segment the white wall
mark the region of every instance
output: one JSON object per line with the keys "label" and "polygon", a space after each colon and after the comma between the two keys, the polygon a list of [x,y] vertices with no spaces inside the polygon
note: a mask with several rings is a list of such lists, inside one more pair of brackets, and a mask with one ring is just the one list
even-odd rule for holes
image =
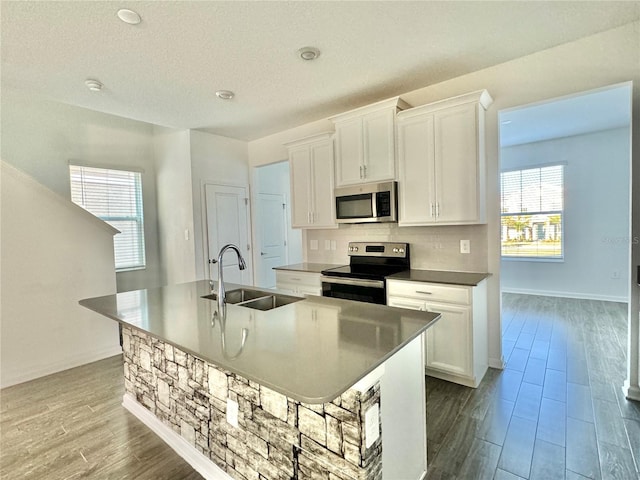
{"label": "white wall", "polygon": [[[198,279],[209,278],[210,276],[207,266],[208,248],[203,239],[203,232],[206,228],[206,212],[204,200],[204,185],[208,183],[246,187],[248,197],[250,199],[247,142],[195,130],[190,130],[190,147],[192,176],[194,236],[195,244],[195,261],[196,275]],[[244,255],[250,276],[252,275],[252,259],[250,255]],[[247,221],[250,226],[251,217]],[[249,239],[252,233],[248,232]],[[213,254],[217,256],[218,251]]]}
{"label": "white wall", "polygon": [[194,217],[192,202],[193,197],[191,175],[190,135],[189,130],[177,130],[155,126],[153,142],[156,161],[158,214],[158,228],[163,284],[175,284],[196,280],[195,264]]}
{"label": "white wall", "polygon": [[144,270],[117,273],[118,290],[123,291],[161,285],[158,244],[155,178],[152,144],[152,127],[148,124],[51,101],[3,88],[1,100],[2,159],[32,176],[44,185],[65,198],[70,199],[69,173],[68,168],[69,162],[99,167],[130,168],[142,169],[143,197],[145,228],[145,250],[147,265]]}
{"label": "white wall", "polygon": [[1,168],[1,188],[0,201],[2,240],[0,251],[2,294],[0,332],[0,386],[5,387],[120,353],[117,323],[79,306],[78,301],[84,298],[112,294],[116,291],[113,250],[113,229],[76,205],[47,189],[31,178],[3,162]]}
{"label": "white wall", "polygon": [[[486,269],[494,275],[488,279],[489,311],[489,345],[490,365],[495,366],[501,365],[500,288],[499,167],[498,116],[500,110],[634,79],[634,139],[640,133],[640,87],[637,46],[640,38],[640,21],[625,26],[604,32],[447,81],[410,92],[402,95],[403,99],[414,106],[486,88],[495,100],[486,115],[486,139],[488,224],[485,228],[486,238],[484,245],[487,250]],[[282,142],[327,130],[328,122],[319,121],[249,143],[250,164],[255,165],[275,162],[283,157]],[[457,240],[466,238],[470,233],[467,227],[451,227],[460,228],[459,232],[451,234],[450,243],[454,246]],[[636,233],[640,228],[640,208],[634,212],[634,226]],[[638,316],[638,292],[634,292],[634,317]],[[637,325],[633,333],[637,345],[638,330]],[[636,259],[640,257],[640,246],[636,246]],[[636,149],[635,157],[639,159],[640,151]],[[637,365],[634,381],[637,386]],[[470,258],[475,255],[472,240],[472,252]],[[484,262],[478,259],[478,265]]]}
{"label": "white wall", "polygon": [[[515,169],[555,162],[567,162],[564,169],[565,195],[564,226],[564,262],[501,260],[501,282],[503,290],[513,292],[610,300],[626,302],[628,298],[629,272],[628,234],[629,230],[629,160],[630,138],[628,127],[594,133],[508,147],[501,149],[502,169]],[[619,278],[613,279],[613,271],[619,273]]]}

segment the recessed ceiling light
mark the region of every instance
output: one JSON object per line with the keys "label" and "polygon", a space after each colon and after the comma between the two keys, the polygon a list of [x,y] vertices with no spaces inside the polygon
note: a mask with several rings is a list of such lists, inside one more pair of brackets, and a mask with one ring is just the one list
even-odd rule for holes
{"label": "recessed ceiling light", "polygon": [[225,100],[229,100],[233,98],[235,94],[231,91],[227,90],[219,90],[215,92],[215,93],[218,98]]}
{"label": "recessed ceiling light", "polygon": [[128,24],[136,25],[141,23],[141,19],[140,15],[136,12],[132,10],[126,9],[120,9],[117,13],[120,20]]}
{"label": "recessed ceiling light", "polygon": [[93,79],[86,79],[85,84],[89,90],[96,92],[101,91],[103,87],[103,85],[100,81]]}
{"label": "recessed ceiling light", "polygon": [[320,50],[314,47],[304,47],[298,50],[298,55],[304,60],[308,61],[313,60],[319,57],[320,55]]}

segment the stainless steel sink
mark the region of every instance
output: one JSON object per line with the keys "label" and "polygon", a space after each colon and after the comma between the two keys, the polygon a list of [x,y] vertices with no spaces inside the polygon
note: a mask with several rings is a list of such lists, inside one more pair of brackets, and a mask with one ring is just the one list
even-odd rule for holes
{"label": "stainless steel sink", "polygon": [[303,300],[303,298],[285,295],[274,294],[242,303],[241,306],[264,311],[269,310],[293,303],[298,301]]}
{"label": "stainless steel sink", "polygon": [[[231,304],[236,304],[263,297],[271,295],[273,293],[265,291],[250,289],[241,288],[232,290],[226,292],[226,303]],[[217,300],[217,293],[212,293],[201,298],[205,298],[213,300]]]}
{"label": "stainless steel sink", "polygon": [[[265,311],[269,310],[298,301],[304,298],[286,295],[276,294],[272,292],[253,289],[240,288],[240,289],[231,290],[226,292],[226,303]],[[213,300],[217,300],[217,293],[213,293],[201,297]]]}

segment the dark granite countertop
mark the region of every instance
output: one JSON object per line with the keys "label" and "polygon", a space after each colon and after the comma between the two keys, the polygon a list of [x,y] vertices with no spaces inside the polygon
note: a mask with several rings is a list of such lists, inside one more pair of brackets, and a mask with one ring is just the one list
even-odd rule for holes
{"label": "dark granite countertop", "polygon": [[[208,280],[80,300],[82,306],[171,344],[206,361],[261,384],[296,400],[307,403],[323,403],[333,400],[383,363],[437,321],[439,314],[324,297],[308,296],[299,301],[267,311],[262,311],[231,304],[227,305],[226,320],[211,320],[217,308],[217,302],[203,297],[212,293]],[[225,284],[228,293],[241,285]]]}
{"label": "dark granite countertop", "polygon": [[306,262],[302,263],[273,267],[274,270],[282,270],[302,272],[317,273],[321,273],[321,271],[342,266],[341,264],[314,263],[309,263]]}
{"label": "dark granite countertop", "polygon": [[418,282],[437,283],[470,286],[477,286],[483,280],[489,277],[491,273],[462,272],[448,271],[423,270],[412,269],[407,271],[401,272],[387,277],[387,279],[394,280],[401,280]]}

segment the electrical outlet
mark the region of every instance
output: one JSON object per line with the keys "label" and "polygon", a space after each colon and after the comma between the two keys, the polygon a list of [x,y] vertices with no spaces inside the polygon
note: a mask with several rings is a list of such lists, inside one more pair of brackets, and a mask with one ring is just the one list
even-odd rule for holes
{"label": "electrical outlet", "polygon": [[310,240],[310,250],[318,250],[318,240]]}
{"label": "electrical outlet", "polygon": [[469,254],[470,252],[470,240],[460,240],[460,253],[465,254]]}
{"label": "electrical outlet", "polygon": [[184,234],[184,238],[187,242],[188,241],[190,236],[189,229],[185,229]]}
{"label": "electrical outlet", "polygon": [[231,425],[237,428],[238,426],[238,416],[239,408],[238,403],[227,397],[226,421]]}
{"label": "electrical outlet", "polygon": [[616,270],[613,270],[611,278],[614,279],[620,279],[620,271]]}
{"label": "electrical outlet", "polygon": [[379,423],[379,404],[377,403],[370,408],[365,412],[365,447],[368,448],[378,439],[380,434]]}
{"label": "electrical outlet", "polygon": [[331,248],[331,244],[330,240],[326,239],[328,240],[325,240],[324,245],[325,250],[330,250]]}
{"label": "electrical outlet", "polygon": [[337,249],[337,242],[335,240],[331,240],[331,250],[334,251]]}

